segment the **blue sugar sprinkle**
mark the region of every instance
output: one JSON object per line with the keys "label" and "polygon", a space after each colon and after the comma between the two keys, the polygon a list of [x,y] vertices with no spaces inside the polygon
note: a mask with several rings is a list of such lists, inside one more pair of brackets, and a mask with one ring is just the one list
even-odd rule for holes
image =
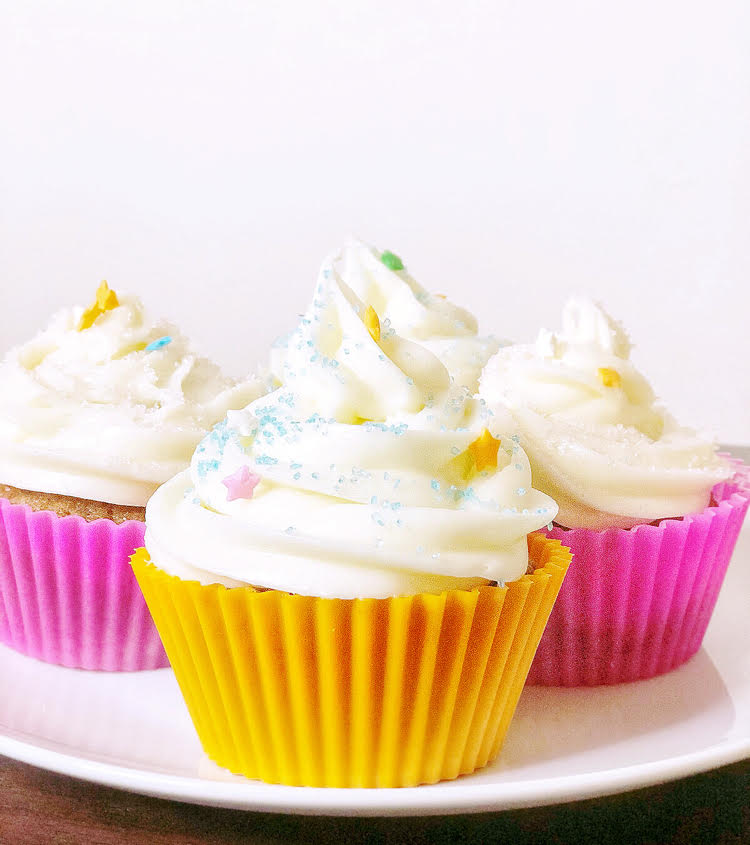
{"label": "blue sugar sprinkle", "polygon": [[302,464],[294,462],[296,463],[290,463],[290,469],[294,470],[301,469],[302,465]]}
{"label": "blue sugar sprinkle", "polygon": [[438,480],[434,479],[431,482],[431,487],[434,491],[439,492],[440,490],[440,484]]}
{"label": "blue sugar sprinkle", "polygon": [[294,526],[290,526],[286,528],[284,533],[288,535],[294,534],[295,530]]}
{"label": "blue sugar sprinkle", "polygon": [[518,487],[516,491],[516,495],[523,496],[527,493],[526,488],[522,487]]}
{"label": "blue sugar sprinkle", "polygon": [[375,505],[377,504],[378,500],[378,499],[376,495],[374,495],[371,497],[370,504]]}
{"label": "blue sugar sprinkle", "polygon": [[154,341],[153,341],[146,346],[145,351],[149,352],[156,351],[166,346],[173,341],[171,336],[164,336]]}
{"label": "blue sugar sprinkle", "polygon": [[219,461],[215,459],[211,460],[202,460],[197,463],[197,470],[199,477],[204,478],[209,472],[218,470],[219,465]]}
{"label": "blue sugar sprinkle", "polygon": [[314,480],[318,480],[319,478],[319,473],[317,472],[313,472],[311,475],[311,476]]}
{"label": "blue sugar sprinkle", "polygon": [[460,448],[456,446],[455,446],[451,448],[451,452],[454,456],[460,454]]}
{"label": "blue sugar sprinkle", "polygon": [[277,459],[267,455],[259,455],[255,457],[255,463],[263,465],[274,465],[278,463]]}
{"label": "blue sugar sprinkle", "polygon": [[520,471],[522,470],[522,466],[520,463],[516,463],[515,465],[515,469],[518,471]]}
{"label": "blue sugar sprinkle", "polygon": [[301,477],[301,473],[297,472],[293,475],[293,480],[299,480]]}

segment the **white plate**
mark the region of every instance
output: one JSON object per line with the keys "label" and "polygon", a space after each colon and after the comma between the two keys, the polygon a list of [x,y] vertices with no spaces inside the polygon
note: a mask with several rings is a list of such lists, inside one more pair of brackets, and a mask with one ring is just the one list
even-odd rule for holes
{"label": "white plate", "polygon": [[499,761],[489,768],[449,783],[405,789],[316,789],[268,785],[233,776],[217,767],[202,754],[171,670],[126,674],[91,673],[47,665],[0,646],[0,753],[51,770],[129,790],[189,802],[253,810],[311,814],[370,815],[416,815],[495,810],[563,802],[627,790],[695,773],[750,756],[750,616],[746,609],[750,587],[750,523],[742,533],[702,650],[686,665],[665,677],[618,687],[587,689],[525,689]]}

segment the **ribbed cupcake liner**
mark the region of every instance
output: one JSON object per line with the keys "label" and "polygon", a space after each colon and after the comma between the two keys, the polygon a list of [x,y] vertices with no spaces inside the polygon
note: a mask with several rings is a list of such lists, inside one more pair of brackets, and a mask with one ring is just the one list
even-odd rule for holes
{"label": "ribbed cupcake liner", "polygon": [[542,533],[559,540],[571,549],[573,561],[537,652],[528,677],[528,684],[556,686],[591,686],[627,682],[654,677],[677,668],[697,652],[700,647],[750,501],[750,470],[735,460],[736,471],[732,479],[715,487],[712,494],[712,504],[700,513],[660,521],[657,525],[640,525],[628,530],[613,528],[601,531],[555,527]]}
{"label": "ribbed cupcake liner", "polygon": [[394,787],[431,783],[474,771],[494,758],[499,752],[540,637],[570,561],[570,554],[558,543],[538,535],[530,538],[530,553],[537,569],[508,586],[380,599],[323,599],[249,587],[232,589],[182,580],[155,567],[143,548],[133,556],[132,565],[160,633],[204,750],[214,761],[233,772],[264,781],[292,785],[343,787]]}
{"label": "ribbed cupcake liner", "polygon": [[50,511],[34,511],[28,505],[14,504],[0,497],[0,641],[20,652],[47,662],[77,668],[112,671],[130,671],[160,668],[169,664],[129,563],[130,554],[143,543],[145,524],[130,520],[120,524],[104,519],[89,522],[76,515],[61,517]]}

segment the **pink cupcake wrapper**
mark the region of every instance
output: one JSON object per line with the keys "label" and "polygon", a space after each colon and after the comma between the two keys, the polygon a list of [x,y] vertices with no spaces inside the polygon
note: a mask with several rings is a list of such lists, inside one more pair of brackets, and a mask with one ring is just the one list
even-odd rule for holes
{"label": "pink cupcake wrapper", "polygon": [[589,686],[627,682],[657,676],[678,667],[699,651],[750,501],[750,469],[734,459],[735,476],[713,489],[713,504],[701,512],[678,519],[664,519],[657,525],[640,525],[628,530],[613,528],[601,531],[556,527],[542,532],[570,547],[574,557],[539,646],[526,683],[534,685],[565,686]]}
{"label": "pink cupcake wrapper", "polygon": [[131,671],[161,668],[169,665],[158,635],[129,563],[130,554],[143,543],[145,525],[140,521],[127,521],[121,524],[105,519],[89,522],[76,515],[61,517],[50,511],[35,511],[26,505],[13,504],[0,497],[0,641],[20,652],[45,661],[70,667],[111,671]]}

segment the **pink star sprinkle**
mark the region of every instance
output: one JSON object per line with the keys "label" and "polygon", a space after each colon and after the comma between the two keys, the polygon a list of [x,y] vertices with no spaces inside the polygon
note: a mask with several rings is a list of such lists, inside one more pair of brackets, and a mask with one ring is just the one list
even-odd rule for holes
{"label": "pink star sprinkle", "polygon": [[226,498],[228,502],[238,499],[252,499],[255,488],[261,480],[261,476],[251,472],[247,466],[243,465],[234,473],[221,480],[228,490]]}

